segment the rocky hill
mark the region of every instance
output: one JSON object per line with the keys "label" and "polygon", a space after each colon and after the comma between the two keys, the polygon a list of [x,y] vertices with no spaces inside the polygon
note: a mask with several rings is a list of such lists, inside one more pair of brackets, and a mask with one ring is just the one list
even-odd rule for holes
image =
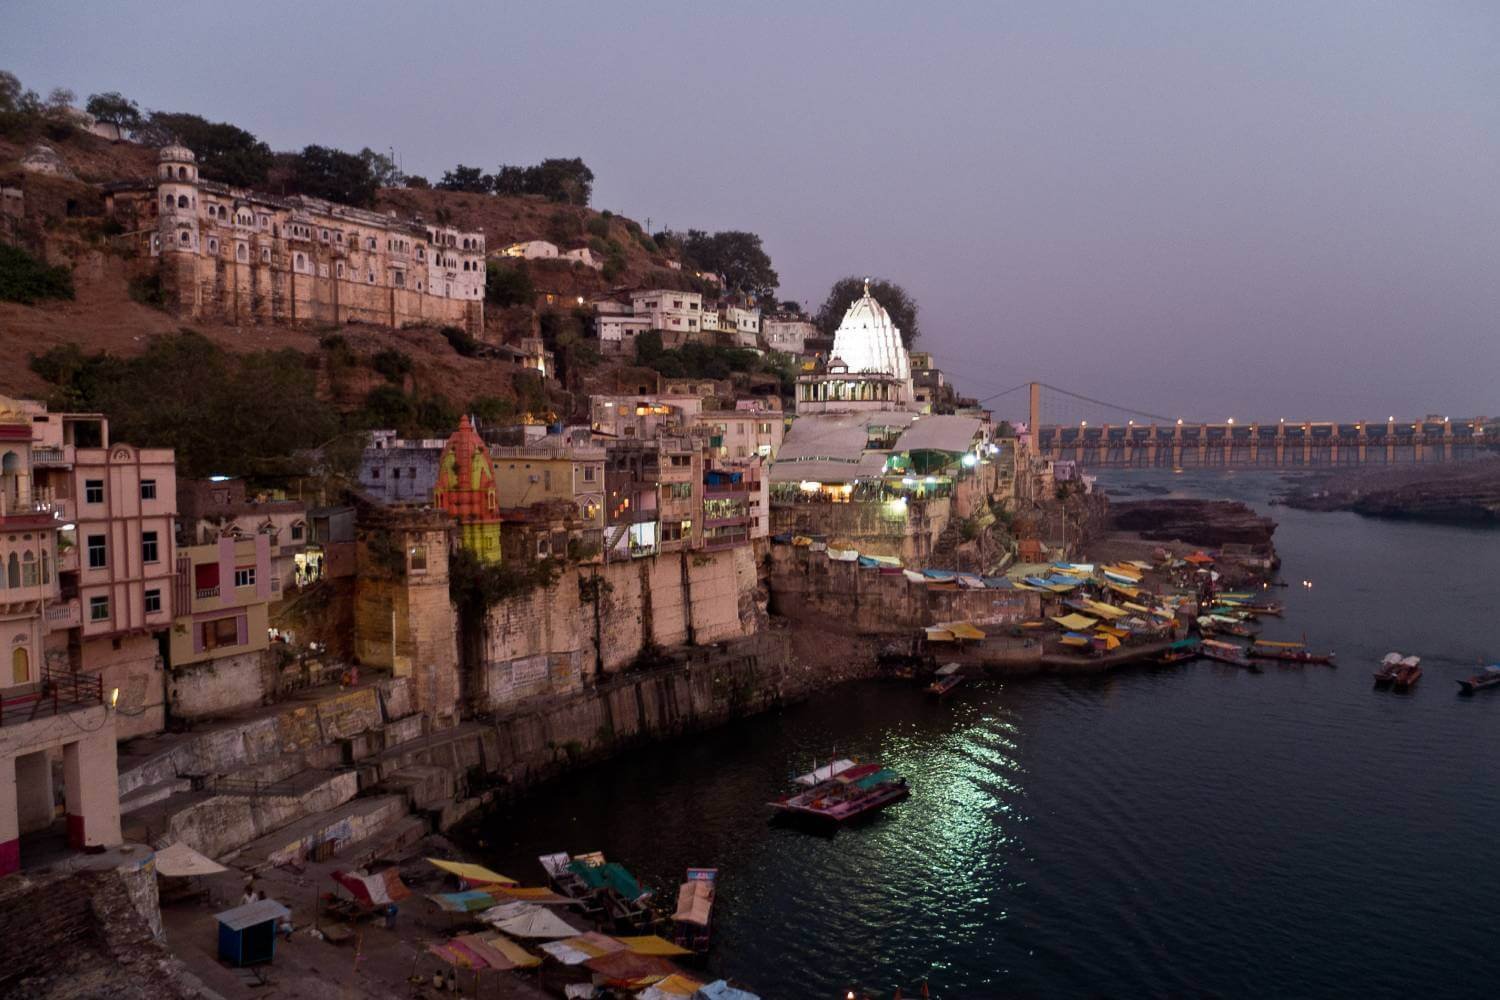
{"label": "rocky hill", "polygon": [[1283,498],[1287,506],[1318,511],[1346,510],[1369,516],[1500,526],[1500,457],[1431,465],[1354,470],[1321,477],[1299,484]]}

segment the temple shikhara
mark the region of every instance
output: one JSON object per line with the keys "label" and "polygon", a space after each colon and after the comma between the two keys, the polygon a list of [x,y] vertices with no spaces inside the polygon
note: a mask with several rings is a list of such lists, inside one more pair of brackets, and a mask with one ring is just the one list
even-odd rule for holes
{"label": "temple shikhara", "polygon": [[870,293],[868,278],[864,286],[864,294],[849,307],[835,334],[832,351],[823,371],[798,377],[796,408],[799,414],[829,413],[869,410],[904,410],[912,407],[914,396],[909,355],[903,343],[901,334],[888,313]]}
{"label": "temple shikhara", "polygon": [[486,447],[467,416],[463,416],[458,428],[449,438],[441,454],[434,491],[434,505],[448,513],[454,520],[458,531],[459,543],[483,561],[498,562],[501,558],[501,519],[493,467]]}

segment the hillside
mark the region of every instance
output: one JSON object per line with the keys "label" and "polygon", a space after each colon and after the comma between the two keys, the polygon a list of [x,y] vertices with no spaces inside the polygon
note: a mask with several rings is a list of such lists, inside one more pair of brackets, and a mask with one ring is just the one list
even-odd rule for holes
{"label": "hillside", "polygon": [[[128,275],[129,255],[109,239],[119,229],[104,218],[103,184],[153,177],[157,151],[130,143],[113,143],[77,130],[57,138],[15,140],[0,135],[0,184],[24,190],[27,214],[18,227],[20,243],[73,270],[76,300],[23,305],[0,301],[0,348],[10,362],[0,366],[0,393],[45,397],[50,387],[27,368],[26,358],[69,343],[88,353],[104,351],[124,358],[140,353],[152,337],[190,327],[231,353],[290,348],[313,356],[332,329],[278,324],[234,326],[175,316],[133,298]],[[377,209],[483,232],[491,254],[514,242],[544,238],[566,247],[592,246],[599,258],[615,257],[610,281],[594,268],[558,261],[500,262],[526,271],[537,294],[535,303],[508,308],[487,306],[484,341],[508,344],[538,332],[538,317],[550,305],[566,310],[580,296],[589,297],[647,284],[689,288],[697,279],[669,268],[632,220],[585,208],[551,203],[536,197],[388,188],[378,191]],[[411,390],[439,394],[459,409],[481,398],[515,399],[519,366],[507,360],[461,356],[438,330],[409,327],[399,330],[361,324],[337,328],[356,360],[354,373],[320,382],[340,410],[353,411],[382,379],[368,367],[377,351],[399,351],[411,357]],[[23,172],[20,160],[40,141],[53,148],[72,177]],[[553,406],[568,410],[572,402],[554,390]]]}

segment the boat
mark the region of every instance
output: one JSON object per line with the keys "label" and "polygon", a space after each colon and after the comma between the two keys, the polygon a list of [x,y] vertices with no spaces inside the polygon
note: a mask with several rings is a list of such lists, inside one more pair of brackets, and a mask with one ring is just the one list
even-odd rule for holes
{"label": "boat", "polygon": [[1247,622],[1222,615],[1213,614],[1205,616],[1201,616],[1196,620],[1201,635],[1209,636],[1223,634],[1246,638],[1254,637],[1256,633],[1254,628]]}
{"label": "boat", "polygon": [[1472,694],[1480,690],[1491,687],[1500,686],[1500,664],[1492,664],[1484,668],[1477,674],[1465,679],[1457,680],[1463,694]]}
{"label": "boat", "polygon": [[1409,690],[1421,676],[1420,657],[1414,656],[1404,656],[1396,651],[1388,654],[1382,660],[1382,666],[1374,675],[1374,683],[1377,688],[1393,687],[1399,690]]}
{"label": "boat", "polygon": [[674,943],[698,955],[706,954],[711,944],[712,911],[716,892],[718,870],[714,868],[688,868],[685,882],[680,885],[676,909],[672,915]]}
{"label": "boat", "polygon": [[1281,642],[1256,639],[1249,650],[1249,655],[1254,658],[1269,659],[1298,663],[1330,664],[1334,658],[1334,652],[1318,653],[1307,650],[1304,643],[1296,642]]}
{"label": "boat", "polygon": [[1422,672],[1419,657],[1411,656],[1403,659],[1401,664],[1397,669],[1394,676],[1392,685],[1395,690],[1407,691],[1420,679]]}
{"label": "boat", "polygon": [[1238,666],[1253,670],[1258,669],[1247,655],[1243,647],[1232,643],[1209,639],[1204,639],[1200,646],[1200,655],[1206,658],[1231,665]]}
{"label": "boat", "polygon": [[867,763],[854,765],[836,772],[833,777],[820,781],[803,791],[794,792],[769,803],[776,816],[788,819],[807,821],[819,825],[839,825],[867,817],[909,796],[909,789],[904,778],[878,764]]}
{"label": "boat", "polygon": [[1158,662],[1165,664],[1174,664],[1197,658],[1200,654],[1200,641],[1194,638],[1186,638],[1172,643],[1158,655]]}
{"label": "boat", "polygon": [[963,681],[963,676],[960,672],[960,663],[949,663],[937,669],[934,675],[934,680],[927,686],[926,690],[929,695],[939,698],[944,696]]}

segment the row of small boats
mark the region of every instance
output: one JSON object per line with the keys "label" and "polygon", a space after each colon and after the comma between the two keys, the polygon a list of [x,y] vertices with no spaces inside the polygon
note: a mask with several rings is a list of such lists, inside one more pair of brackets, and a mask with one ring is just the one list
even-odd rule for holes
{"label": "row of small boats", "polygon": [[[1389,688],[1397,690],[1409,690],[1422,676],[1421,659],[1417,656],[1391,652],[1382,659],[1380,668],[1374,672],[1374,687],[1379,688]],[[1476,675],[1456,680],[1462,694],[1471,694],[1493,687],[1500,687],[1500,664],[1494,664],[1483,667]]]}
{"label": "row of small boats", "polygon": [[1182,640],[1169,646],[1160,657],[1162,663],[1175,663],[1199,657],[1252,670],[1258,669],[1254,660],[1271,660],[1302,664],[1333,664],[1335,657],[1333,652],[1318,652],[1307,649],[1305,643],[1255,639],[1249,647],[1215,638]]}

